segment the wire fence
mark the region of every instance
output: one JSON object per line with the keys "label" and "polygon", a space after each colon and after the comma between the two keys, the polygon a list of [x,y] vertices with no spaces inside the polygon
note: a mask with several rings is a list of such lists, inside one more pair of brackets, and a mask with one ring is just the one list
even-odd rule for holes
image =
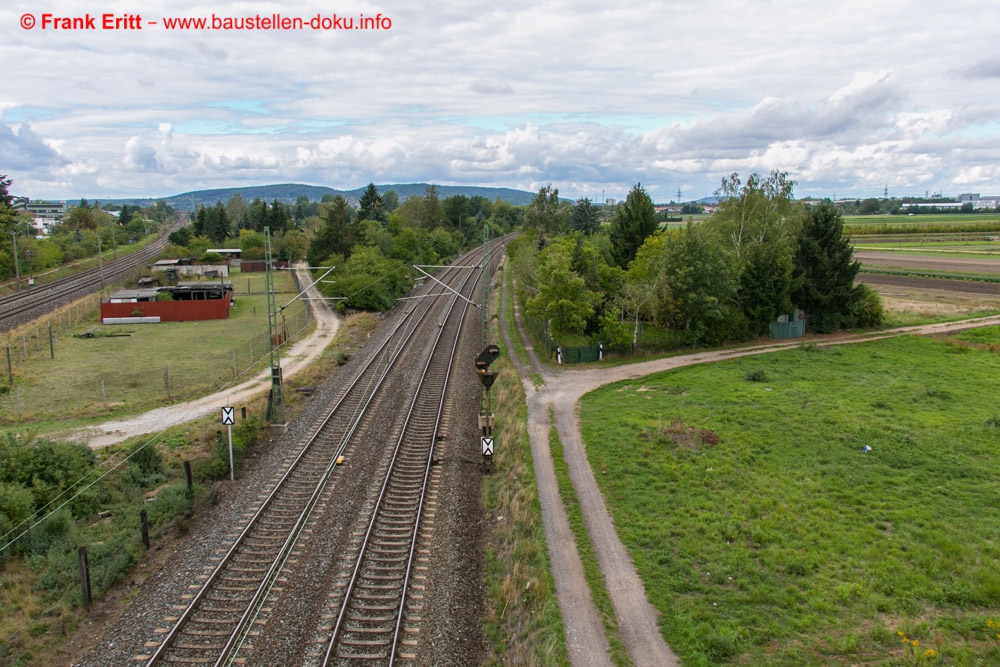
{"label": "wire fence", "polygon": [[630,350],[614,350],[599,342],[588,346],[561,346],[549,333],[548,324],[544,321],[522,316],[522,326],[533,341],[537,352],[545,351],[544,357],[566,365],[593,362],[608,358],[623,357],[632,357],[669,351],[679,348],[676,337],[662,329],[650,326],[646,323],[640,321],[636,335],[636,346]]}
{"label": "wire fence", "polygon": [[[60,418],[66,410],[66,401],[71,400],[77,408],[97,416],[123,405],[139,408],[191,398],[249,379],[268,364],[271,353],[271,335],[266,327],[253,334],[241,335],[239,341],[221,351],[198,354],[179,354],[164,364],[144,363],[134,370],[128,370],[114,358],[99,359],[83,372],[61,368],[60,343],[98,327],[101,295],[93,295],[29,327],[23,327],[8,336],[0,353],[3,374],[0,378],[0,422],[16,423],[26,419]],[[307,302],[298,299],[279,315],[276,343],[285,346],[314,322]],[[57,392],[52,392],[51,383],[38,382],[39,367],[47,374],[62,374]],[[249,290],[236,296],[261,293]],[[109,335],[100,329],[96,335]],[[267,327],[266,318],[260,326]]]}

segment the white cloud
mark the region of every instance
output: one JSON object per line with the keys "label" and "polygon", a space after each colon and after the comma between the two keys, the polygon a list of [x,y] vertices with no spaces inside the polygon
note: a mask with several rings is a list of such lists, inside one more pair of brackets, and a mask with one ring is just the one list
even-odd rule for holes
{"label": "white cloud", "polygon": [[[8,64],[0,128],[0,173],[10,172],[18,192],[53,198],[139,194],[169,194],[199,187],[300,180],[352,188],[371,180],[448,182],[524,187],[553,183],[568,197],[623,190],[638,181],[668,199],[680,188],[693,197],[712,193],[727,171],[789,170],[800,194],[869,193],[892,190],[969,184],[1000,195],[1000,106],[996,102],[995,22],[990,8],[972,0],[956,0],[945,13],[928,0],[847,1],[830,4],[714,0],[670,5],[639,0],[614,3],[515,0],[489,5],[463,0],[442,6],[392,0],[376,7],[353,0],[337,5],[338,15],[380,12],[392,18],[392,30],[375,32],[167,31],[160,26],[129,32],[59,33],[19,28],[20,14],[40,11],[26,0],[14,0],[0,9],[0,56]],[[149,0],[141,14],[156,21],[168,16],[329,14],[334,10],[320,3],[240,2],[222,9],[191,0]],[[58,0],[49,10],[71,15],[96,11],[81,0]]]}

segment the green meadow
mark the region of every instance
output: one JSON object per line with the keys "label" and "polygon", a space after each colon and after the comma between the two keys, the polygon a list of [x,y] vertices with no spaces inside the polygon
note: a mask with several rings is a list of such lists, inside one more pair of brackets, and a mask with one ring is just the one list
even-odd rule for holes
{"label": "green meadow", "polygon": [[[95,310],[76,319],[73,308],[48,320],[54,324],[54,342],[50,350],[46,321],[20,329],[7,338],[11,349],[13,386],[5,373],[0,391],[0,427],[31,428],[38,432],[78,425],[91,420],[129,415],[208,393],[227,384],[242,382],[266,366],[269,356],[267,302],[263,274],[234,274],[236,306],[224,320],[127,325],[102,325]],[[289,272],[275,273],[276,303],[283,306],[298,293]],[[296,300],[283,313],[289,335],[306,322],[304,302]],[[89,329],[97,333],[95,338],[79,337]]]}
{"label": "green meadow", "polygon": [[585,396],[580,408],[589,458],[620,535],[634,559],[667,641],[687,665],[807,665],[1000,664],[1000,634],[991,629],[1000,616],[1000,407],[996,398],[1000,384],[1000,330],[993,328],[946,339],[910,337],[828,348],[808,344],[797,349],[681,369],[606,387]]}

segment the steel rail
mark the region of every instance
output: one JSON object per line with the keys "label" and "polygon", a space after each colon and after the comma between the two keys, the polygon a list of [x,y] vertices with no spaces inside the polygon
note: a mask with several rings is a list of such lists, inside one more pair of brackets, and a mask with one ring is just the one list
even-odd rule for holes
{"label": "steel rail", "polygon": [[145,248],[107,263],[102,267],[96,267],[33,288],[24,292],[0,298],[0,330],[5,330],[17,325],[13,320],[32,311],[45,309],[49,305],[48,311],[57,306],[59,301],[72,298],[82,292],[91,293],[97,287],[107,282],[115,282],[135,270],[146,261],[158,255],[167,242],[167,236],[163,235]]}
{"label": "steel rail", "polygon": [[[221,578],[223,572],[236,555],[258,522],[281,491],[286,488],[293,473],[324,431],[327,425],[361,381],[376,362],[381,360],[397,333],[407,324],[413,323],[412,327],[398,344],[392,359],[382,372],[366,403],[356,411],[354,424],[342,440],[337,451],[332,457],[333,465],[328,465],[315,489],[308,505],[313,506],[335,465],[337,456],[342,452],[382,382],[399,357],[399,352],[407,343],[430,311],[430,307],[424,308],[418,318],[411,317],[419,309],[414,307],[405,315],[353,381],[317,428],[314,433],[262,504],[260,509],[244,529],[226,554],[167,634],[147,664],[152,665],[162,660],[215,583]],[[256,605],[269,588],[268,580],[273,580],[279,570],[277,566],[281,560],[280,554],[272,562],[253,599],[253,603],[246,608],[220,659],[220,663],[228,659],[224,656],[232,650],[237,641],[241,626],[245,626]],[[300,532],[308,517],[306,513],[300,515],[293,532]],[[285,552],[294,541],[290,533],[281,552]]]}
{"label": "steel rail", "polygon": [[[215,664],[215,667],[230,664],[236,657],[234,650],[239,650],[237,644],[241,645],[250,629],[250,620],[255,616],[283,566],[326,488],[329,478],[336,466],[337,458],[342,455],[375,397],[373,390],[364,405],[359,408],[349,430],[341,437],[341,443],[333,455],[330,462],[316,486],[300,516],[275,560],[248,606]],[[377,388],[381,386],[388,373],[400,357],[397,351],[378,379]],[[407,343],[431,310],[427,308],[408,334],[405,342]],[[330,419],[331,413],[310,440],[309,445],[319,436],[323,428]]]}
{"label": "steel rail", "polygon": [[[335,654],[345,628],[346,619],[367,558],[372,554],[371,546],[374,535],[389,497],[391,485],[398,472],[397,462],[400,458],[406,441],[412,436],[411,423],[415,421],[418,407],[432,404],[431,399],[427,399],[424,388],[429,379],[432,365],[442,357],[438,354],[447,327],[454,323],[454,335],[446,358],[444,375],[441,379],[440,395],[433,399],[436,406],[435,417],[428,436],[427,453],[419,452],[425,459],[423,475],[420,484],[417,505],[412,514],[413,527],[409,537],[409,548],[401,579],[399,602],[387,656],[391,665],[395,657],[406,599],[406,595],[427,487],[434,448],[433,444],[440,426],[441,416],[458,342],[462,332],[461,324],[467,314],[469,306],[467,298],[460,315],[456,315],[457,296],[453,296],[447,317],[448,324],[440,328],[435,340],[432,353],[428,357],[423,369],[419,385],[412,398],[401,433],[397,441],[368,526],[360,546],[352,573],[343,593],[343,600],[321,664],[327,667],[334,659],[350,657]],[[400,523],[399,516],[393,518],[393,523]],[[479,275],[481,280],[484,271],[480,266]],[[464,289],[469,282],[467,279],[460,289]],[[479,281],[472,281],[473,288]],[[392,585],[380,585],[384,589]]]}
{"label": "steel rail", "polygon": [[[314,443],[319,439],[328,423],[359,387],[362,381],[369,378],[369,371],[378,371],[377,367],[383,360],[384,353],[388,352],[397,334],[403,331],[403,341],[396,341],[401,349],[417,329],[416,325],[407,332],[404,327],[411,322],[411,317],[418,309],[412,308],[398,323],[353,380],[280,478],[261,505],[200,589],[195,595],[147,663],[151,667],[162,660],[202,601],[222,575],[256,527],[258,522],[272,505],[280,493],[286,492],[291,479],[305,459],[312,451]],[[388,366],[377,375],[383,379],[399,355],[397,351],[390,360]],[[372,390],[372,396],[378,388],[377,383]],[[426,317],[427,308],[419,317]]]}

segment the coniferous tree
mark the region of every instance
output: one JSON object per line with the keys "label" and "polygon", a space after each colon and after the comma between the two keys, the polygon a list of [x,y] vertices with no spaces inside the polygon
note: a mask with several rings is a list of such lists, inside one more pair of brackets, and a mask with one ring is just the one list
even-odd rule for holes
{"label": "coniferous tree", "polygon": [[838,330],[847,322],[855,302],[864,293],[853,284],[861,264],[853,259],[853,248],[843,233],[843,217],[831,202],[825,201],[818,206],[806,212],[803,226],[798,241],[798,249],[795,256],[795,278],[797,287],[792,300],[805,311],[808,329],[821,333],[830,333]]}
{"label": "coniferous tree", "polygon": [[582,198],[577,201],[573,208],[570,220],[570,228],[583,233],[588,236],[597,232],[600,228],[600,222],[597,208],[593,204],[589,198]]}
{"label": "coniferous tree", "polygon": [[307,253],[307,260],[310,266],[316,267],[332,255],[336,254],[345,258],[349,257],[357,239],[356,223],[351,221],[351,210],[346,200],[338,194],[331,204],[327,205],[322,215],[323,222],[314,238],[310,244]]}
{"label": "coniferous tree", "polygon": [[629,262],[635,258],[638,249],[649,235],[656,231],[659,225],[651,198],[638,182],[630,192],[613,219],[609,233],[612,255],[621,268],[627,268]]}
{"label": "coniferous tree", "polygon": [[230,230],[225,208],[220,200],[213,208],[206,211],[203,225],[201,233],[208,237],[215,244],[222,244],[230,235]]}
{"label": "coniferous tree", "polygon": [[383,201],[376,187],[373,183],[369,183],[362,195],[359,201],[359,208],[357,216],[359,221],[366,220],[374,220],[383,224],[387,221],[387,215],[383,205]]}

